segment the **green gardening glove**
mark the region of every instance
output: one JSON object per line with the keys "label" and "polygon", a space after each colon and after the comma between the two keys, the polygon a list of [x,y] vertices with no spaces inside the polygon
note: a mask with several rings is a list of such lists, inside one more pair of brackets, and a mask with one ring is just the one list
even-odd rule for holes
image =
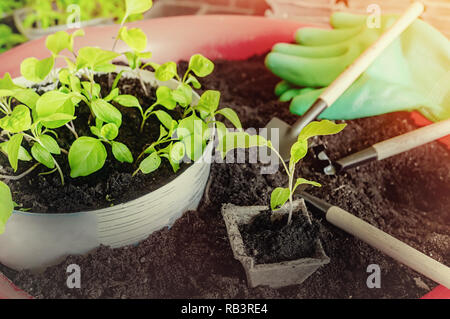
{"label": "green gardening glove", "polygon": [[[335,119],[353,119],[403,110],[418,110],[431,120],[435,121],[450,118],[450,44],[447,38],[432,27],[421,20],[417,20],[394,41],[344,94],[330,107],[321,114],[320,118]],[[266,59],[266,64],[269,69],[284,80],[276,88],[276,94],[284,101],[292,100],[290,108],[293,113],[300,115],[306,111],[326,87],[393,23],[397,17],[392,15],[382,17],[380,28],[368,28],[366,16],[343,13],[335,13],[330,20],[334,30],[328,30],[309,28],[300,29],[296,35],[296,41],[300,44],[276,44]]]}

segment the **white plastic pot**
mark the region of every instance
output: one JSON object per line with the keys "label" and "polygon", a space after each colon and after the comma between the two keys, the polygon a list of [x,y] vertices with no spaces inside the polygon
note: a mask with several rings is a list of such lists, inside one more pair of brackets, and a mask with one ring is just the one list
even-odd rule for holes
{"label": "white plastic pot", "polygon": [[[197,208],[202,197],[209,175],[213,145],[211,141],[207,146],[201,158],[194,163],[175,179],[158,189],[135,200],[111,207],[87,212],[67,213],[38,214],[15,211],[7,223],[5,232],[0,235],[0,263],[17,270],[24,269],[37,270],[56,263],[69,254],[84,254],[101,245],[106,245],[114,248],[136,243],[144,239],[153,232],[170,225],[186,211]],[[158,87],[161,83],[155,79],[152,72],[142,71],[141,75],[144,81]],[[124,69],[123,77],[136,77],[127,67],[118,67],[117,72]],[[16,78],[15,83],[26,86],[31,83],[22,78]],[[176,89],[177,82],[173,80],[163,84]],[[198,102],[199,96],[194,93],[193,103]]]}
{"label": "white plastic pot", "polygon": [[[248,286],[252,288],[259,286],[268,286],[274,288],[278,288],[293,285],[297,285],[302,283],[320,267],[330,262],[330,258],[326,255],[319,238],[316,241],[316,247],[314,255],[308,258],[303,258],[295,260],[276,263],[264,264],[258,264],[255,259],[247,254],[244,242],[241,234],[239,230],[239,225],[249,224],[253,219],[257,215],[261,212],[267,210],[268,206],[236,206],[232,204],[225,204],[222,208],[222,213],[227,229],[228,235],[235,259],[239,260],[245,269]],[[293,202],[294,210],[306,215],[309,221],[308,211],[302,198]],[[281,209],[279,213],[283,214],[287,213],[288,209]]]}

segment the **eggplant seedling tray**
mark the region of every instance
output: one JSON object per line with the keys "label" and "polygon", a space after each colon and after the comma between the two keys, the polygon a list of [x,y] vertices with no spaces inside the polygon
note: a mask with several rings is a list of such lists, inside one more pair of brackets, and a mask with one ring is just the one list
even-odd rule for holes
{"label": "eggplant seedling tray", "polygon": [[[290,261],[285,261],[277,263],[265,264],[258,264],[254,257],[248,256],[242,236],[239,230],[239,226],[250,223],[254,217],[263,211],[270,209],[266,206],[236,206],[232,204],[225,204],[222,208],[222,213],[226,226],[228,235],[235,259],[239,260],[245,269],[248,285],[252,288],[265,285],[274,288],[279,288],[291,285],[297,285],[302,283],[320,267],[330,262],[330,258],[326,255],[319,238],[316,241],[316,248],[313,256]],[[308,220],[311,222],[308,212],[303,199],[293,202],[295,212],[299,212],[306,215]],[[283,214],[288,213],[287,208],[282,208],[278,213]]]}

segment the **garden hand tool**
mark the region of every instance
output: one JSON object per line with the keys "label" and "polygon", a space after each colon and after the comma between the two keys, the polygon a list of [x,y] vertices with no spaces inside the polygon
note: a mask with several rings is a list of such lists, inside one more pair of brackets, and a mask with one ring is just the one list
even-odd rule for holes
{"label": "garden hand tool", "polygon": [[300,195],[309,203],[325,214],[326,220],[332,224],[363,241],[387,255],[436,282],[450,288],[450,268],[422,253],[408,245],[342,209],[332,205],[316,197],[302,191]]}
{"label": "garden hand tool", "polygon": [[[285,160],[289,159],[291,145],[295,142],[300,131],[309,123],[318,117],[323,111],[334,103],[344,92],[371,64],[381,53],[387,47],[423,12],[424,6],[419,2],[415,2],[410,6],[394,24],[390,27],[369,47],[342,73],[325,89],[321,93],[312,105],[295,124],[291,127],[279,119],[275,118],[270,121],[266,127],[268,128],[268,135],[271,135],[271,128],[279,129],[279,152]],[[270,56],[267,60],[270,62]],[[387,86],[386,90],[390,90]],[[270,63],[268,64],[270,69]]]}
{"label": "garden hand tool", "polygon": [[[450,43],[444,35],[423,21],[417,19],[403,32],[341,96],[318,117],[328,119],[353,119],[403,110],[408,111],[417,110],[433,122],[450,118]],[[326,90],[320,87],[327,86],[366,48],[393,22],[394,15],[382,16],[379,28],[371,28],[368,16],[337,12],[330,17],[333,30],[306,28],[299,29],[296,36],[298,44],[279,43],[273,47],[272,52],[266,57],[266,64],[269,69],[284,80],[276,87],[275,92],[283,102],[292,100],[290,107],[291,112],[300,115],[304,114],[318,97]],[[295,85],[302,87],[297,89]]]}
{"label": "garden hand tool", "polygon": [[381,160],[401,153],[430,142],[450,134],[450,119],[432,124],[412,131],[375,144],[363,150],[345,157],[334,162],[331,161],[326,154],[323,145],[319,145],[313,148],[319,160],[326,161],[328,165],[323,169],[326,175],[333,175],[347,169],[352,168],[373,160]]}

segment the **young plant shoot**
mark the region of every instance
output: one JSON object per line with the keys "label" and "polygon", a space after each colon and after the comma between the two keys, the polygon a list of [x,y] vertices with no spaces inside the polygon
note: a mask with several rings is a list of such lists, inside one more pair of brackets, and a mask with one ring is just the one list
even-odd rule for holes
{"label": "young plant shoot", "polygon": [[[7,183],[20,179],[31,173],[37,168],[48,168],[40,175],[58,172],[62,185],[65,178],[78,178],[88,176],[104,168],[108,155],[108,148],[116,161],[133,167],[134,175],[139,173],[148,174],[158,170],[163,159],[168,160],[174,172],[178,172],[182,159],[197,161],[202,155],[214,135],[210,131],[216,127],[220,140],[228,134],[225,125],[214,118],[220,114],[229,120],[236,128],[241,129],[241,123],[236,113],[230,108],[219,109],[220,91],[206,90],[197,103],[193,103],[194,90],[202,87],[197,78],[208,76],[214,70],[214,64],[204,56],[196,54],[191,57],[187,70],[181,78],[178,74],[176,62],[168,62],[161,65],[151,62],[145,63],[141,60],[151,58],[150,52],[146,52],[147,38],[141,29],[124,27],[125,21],[131,16],[145,12],[153,5],[151,0],[125,0],[126,11],[116,41],[121,40],[127,44],[131,51],[119,53],[95,47],[85,47],[75,50],[74,45],[75,38],[84,36],[84,30],[78,30],[70,34],[62,30],[47,37],[46,44],[50,54],[45,59],[28,58],[23,61],[20,68],[23,78],[34,83],[48,83],[43,94],[39,95],[36,90],[16,85],[8,73],[0,81],[0,152],[6,156],[13,172],[19,172],[21,162],[29,162],[21,173],[13,175],[0,171],[0,187],[0,233],[14,207]],[[141,126],[136,128],[136,139],[146,139],[144,127],[150,117],[159,124],[159,139],[150,141],[142,150],[131,150],[121,141],[122,111],[125,107],[134,109],[142,119]],[[139,74],[149,64],[155,69],[155,76],[159,83],[156,93],[156,102],[151,105],[142,105],[137,95],[121,94],[119,83],[122,74],[135,74],[141,81],[142,87],[147,90]],[[96,82],[96,73],[115,74],[116,66],[112,61],[122,55],[129,61],[129,69],[117,74],[113,83],[107,89]],[[75,127],[74,120],[90,129],[82,135]],[[77,118],[82,110],[91,115],[84,124]],[[68,161],[70,172],[63,172],[61,161]],[[174,90],[163,84],[167,81],[178,82]],[[65,61],[65,67],[58,69],[54,68],[57,60]],[[63,142],[59,139],[60,134],[67,130],[70,134]],[[69,149],[64,149],[59,146],[64,145]],[[106,89],[108,94],[101,96]],[[132,151],[140,155],[135,157]],[[175,119],[173,114],[179,114]]]}
{"label": "young plant shoot", "polygon": [[322,186],[319,183],[301,178],[295,179],[295,169],[298,162],[306,156],[308,149],[308,139],[315,136],[336,134],[345,128],[346,124],[337,124],[329,120],[315,121],[308,124],[300,133],[296,142],[291,146],[289,164],[287,165],[277,150],[270,141],[259,135],[250,135],[244,132],[229,133],[220,141],[218,149],[224,159],[226,155],[229,151],[238,148],[263,147],[268,148],[278,156],[288,177],[288,187],[278,187],[273,190],[271,194],[270,206],[272,211],[276,211],[289,201],[289,209],[288,224],[291,224],[293,209],[293,195],[299,185],[306,184],[318,187]]}

